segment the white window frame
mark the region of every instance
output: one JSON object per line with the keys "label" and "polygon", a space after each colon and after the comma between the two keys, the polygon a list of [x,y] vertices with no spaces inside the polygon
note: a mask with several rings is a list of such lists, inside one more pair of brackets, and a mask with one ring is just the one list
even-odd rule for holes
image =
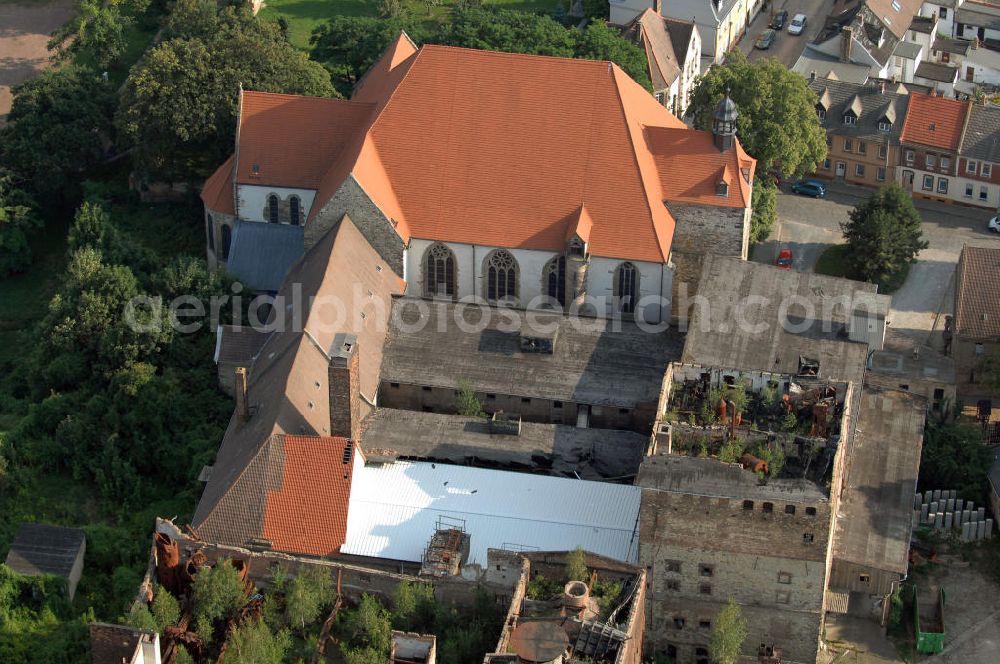
{"label": "white window frame", "polygon": [[937,187],[936,192],[942,194],[947,194],[949,186],[949,180],[946,178],[938,178]]}
{"label": "white window frame", "polygon": [[966,165],[966,172],[969,174],[974,174],[977,172],[978,162],[971,160],[967,160]]}
{"label": "white window frame", "polygon": [[950,156],[942,156],[940,159],[940,170],[946,170],[950,169]]}
{"label": "white window frame", "polygon": [[891,131],[891,124],[881,120],[878,124],[878,130],[882,132],[887,133]]}
{"label": "white window frame", "polygon": [[935,168],[937,163],[936,155],[929,153],[925,154],[925,167],[928,169]]}
{"label": "white window frame", "polygon": [[965,192],[964,196],[967,198],[972,198],[974,193],[974,186],[971,184],[966,184]]}
{"label": "white window frame", "polygon": [[980,168],[980,175],[983,177],[991,177],[992,165],[986,162],[982,162]]}
{"label": "white window frame", "polygon": [[886,179],[886,167],[877,167],[876,176],[876,180],[883,183]]}
{"label": "white window frame", "polygon": [[913,150],[905,150],[905,163],[912,165],[915,159],[915,154]]}
{"label": "white window frame", "polygon": [[856,125],[857,120],[854,115],[849,113],[845,113],[843,117],[843,124],[848,125]]}
{"label": "white window frame", "polygon": [[988,200],[989,194],[989,188],[985,185],[980,185],[979,200],[985,201]]}
{"label": "white window frame", "polygon": [[922,178],[922,190],[927,191],[934,191],[934,175],[924,175]]}
{"label": "white window frame", "polygon": [[849,153],[853,151],[853,140],[848,138],[844,138],[843,148],[844,152]]}
{"label": "white window frame", "polygon": [[855,171],[855,177],[865,177],[865,166],[862,164],[856,164]]}

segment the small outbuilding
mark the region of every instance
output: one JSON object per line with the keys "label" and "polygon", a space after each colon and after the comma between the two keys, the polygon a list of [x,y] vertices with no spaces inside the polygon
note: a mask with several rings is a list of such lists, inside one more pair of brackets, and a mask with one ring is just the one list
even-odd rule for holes
{"label": "small outbuilding", "polygon": [[50,574],[60,576],[66,580],[69,600],[73,599],[76,587],[82,574],[86,543],[85,533],[82,529],[61,527],[32,523],[23,523],[18,530],[14,541],[6,557],[6,565],[22,575],[35,576]]}

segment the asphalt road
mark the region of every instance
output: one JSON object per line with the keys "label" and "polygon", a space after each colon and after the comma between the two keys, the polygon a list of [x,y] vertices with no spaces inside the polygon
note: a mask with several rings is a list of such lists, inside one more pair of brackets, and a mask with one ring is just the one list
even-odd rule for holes
{"label": "asphalt road", "polygon": [[[774,0],[766,11],[761,12],[750,25],[739,47],[753,61],[766,57],[774,57],[787,67],[794,65],[807,43],[815,38],[823,24],[825,18],[833,8],[834,0]],[[773,15],[783,9],[789,12],[788,21],[797,13],[804,13],[808,18],[806,28],[803,34],[797,36],[788,34],[787,26],[779,33],[770,49],[764,51],[755,49],[753,45],[759,35],[766,30]]]}
{"label": "asphalt road", "polygon": [[[939,312],[949,313],[953,310],[954,272],[958,257],[964,244],[1000,248],[1000,236],[987,230],[987,220],[996,213],[990,210],[918,200],[917,206],[924,220],[923,233],[930,246],[920,254],[902,288],[894,294],[890,322],[894,328],[910,333],[918,339],[927,340],[932,330],[940,331]],[[778,197],[778,220],[770,240],[753,247],[752,260],[772,264],[781,248],[787,248],[793,251],[793,268],[802,271],[812,271],[819,256],[829,245],[843,242],[839,224],[847,219],[849,210],[870,195],[870,189],[831,182],[828,188],[828,198],[818,200],[788,193],[787,188]]]}

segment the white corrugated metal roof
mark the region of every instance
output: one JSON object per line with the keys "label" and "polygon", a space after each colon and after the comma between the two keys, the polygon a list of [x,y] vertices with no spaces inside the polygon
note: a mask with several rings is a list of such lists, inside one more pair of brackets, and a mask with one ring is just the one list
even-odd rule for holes
{"label": "white corrugated metal roof", "polygon": [[487,548],[522,548],[532,550],[569,550],[579,546],[589,551],[627,562],[637,561],[637,523],[641,493],[640,487],[425,462],[398,462],[387,466],[369,465],[356,470],[352,482],[346,541],[340,549],[342,553],[406,561],[419,562],[440,518],[465,520],[465,530],[472,535],[469,562],[485,564]]}

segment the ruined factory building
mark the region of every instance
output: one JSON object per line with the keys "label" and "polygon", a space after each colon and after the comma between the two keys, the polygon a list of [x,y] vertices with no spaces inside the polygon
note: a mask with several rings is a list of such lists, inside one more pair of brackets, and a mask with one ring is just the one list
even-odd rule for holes
{"label": "ruined factory building", "polygon": [[442,521],[470,535],[469,563],[485,565],[488,549],[559,550],[579,548],[627,563],[637,561],[638,534],[636,528],[641,495],[638,487],[424,462],[398,462],[387,464],[371,464],[355,467],[345,541],[340,553],[398,561],[421,562],[430,537],[442,528]]}
{"label": "ruined factory building", "polygon": [[[695,306],[681,362],[796,375],[810,374],[823,378],[861,382],[868,351],[882,349],[890,297],[876,294],[876,285],[839,278],[781,269],[771,266],[711,255],[705,258],[698,294],[706,298],[710,305]],[[787,308],[787,326],[780,321]]]}
{"label": "ruined factory building", "polygon": [[19,528],[6,558],[6,565],[20,574],[28,576],[37,576],[49,574],[59,576],[66,580],[68,598],[72,601],[78,583],[82,574],[86,544],[85,532],[81,529],[60,527],[43,524],[23,523]]}
{"label": "ruined factory building", "polygon": [[635,474],[648,444],[648,436],[625,430],[578,428],[574,426],[514,421],[501,425],[482,418],[378,407],[365,423],[363,441],[373,441],[363,446],[368,457],[380,454],[402,459],[450,462],[476,466],[531,470],[546,469],[552,474],[596,480]]}
{"label": "ruined factory building", "polygon": [[907,572],[914,494],[916,489],[927,403],[924,398],[901,391],[866,386],[861,397],[860,415],[851,450],[846,460],[842,498],[838,507],[833,547],[833,564],[829,584],[831,589],[857,592],[866,595],[886,596]]}
{"label": "ruined factory building", "polygon": [[[634,428],[648,432],[666,365],[680,353],[675,334],[643,330],[633,322],[595,318],[575,318],[559,313],[532,312],[512,326],[509,318],[496,310],[485,311],[487,325],[483,325],[484,308],[473,305],[434,302],[428,307],[406,298],[394,301],[394,315],[403,323],[391,330],[385,350],[381,376],[380,405],[398,408],[449,408],[454,402],[454,388],[463,380],[478,393],[487,409],[520,413],[525,420],[577,423],[582,416],[586,425],[608,428],[631,428],[639,415],[632,410],[646,410],[644,426]],[[465,331],[455,321],[465,321]]]}

